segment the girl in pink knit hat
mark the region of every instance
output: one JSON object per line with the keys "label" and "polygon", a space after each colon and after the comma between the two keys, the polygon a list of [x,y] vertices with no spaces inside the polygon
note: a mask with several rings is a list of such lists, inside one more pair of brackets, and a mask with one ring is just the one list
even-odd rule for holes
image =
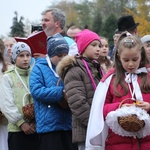
{"label": "girl in pink knit hat", "polygon": [[68,103],[70,108],[72,112],[72,125],[73,139],[73,143],[77,143],[78,144],[78,148],[79,150],[83,150],[85,149],[85,145],[86,133],[89,116],[91,106],[94,93],[97,85],[102,77],[102,75],[100,71],[99,70],[100,67],[96,60],[98,59],[101,45],[100,37],[96,33],[91,31],[87,29],[85,29],[77,34],[75,38],[75,40],[77,44],[79,52],[80,55],[71,56],[67,56],[63,58],[60,62],[57,67],[57,71],[59,75],[64,82],[65,86],[65,91],[68,99]]}

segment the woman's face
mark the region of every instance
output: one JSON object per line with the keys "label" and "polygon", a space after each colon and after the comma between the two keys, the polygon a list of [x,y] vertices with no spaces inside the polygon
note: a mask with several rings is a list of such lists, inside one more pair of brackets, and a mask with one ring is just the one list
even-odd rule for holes
{"label": "woman's face", "polygon": [[12,55],[12,47],[14,43],[12,40],[6,40],[4,43],[5,47],[6,45],[8,55],[11,57]]}

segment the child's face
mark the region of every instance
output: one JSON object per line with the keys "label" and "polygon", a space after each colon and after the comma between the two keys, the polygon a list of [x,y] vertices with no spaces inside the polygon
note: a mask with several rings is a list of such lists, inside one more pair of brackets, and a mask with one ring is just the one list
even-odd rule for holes
{"label": "child's face", "polygon": [[56,67],[58,63],[65,55],[66,57],[67,53],[62,53],[60,54],[55,56],[51,58],[50,59],[52,63],[53,63]]}
{"label": "child's face", "polygon": [[96,40],[93,41],[89,44],[85,50],[82,55],[87,58],[91,59],[92,60],[97,60],[99,56],[100,49],[101,45],[100,41]]}
{"label": "child's face", "polygon": [[105,39],[101,39],[102,47],[100,49],[100,54],[99,52],[100,56],[102,56],[104,57],[108,55],[109,47],[108,48],[108,43]]}
{"label": "child's face", "polygon": [[147,56],[150,61],[150,42],[146,42],[145,44],[144,42],[144,48]]}
{"label": "child's face", "polygon": [[120,60],[124,69],[129,73],[134,73],[139,67],[141,60],[141,51],[137,49],[137,47],[129,49],[128,48],[124,48],[124,49],[120,54]]}
{"label": "child's face", "polygon": [[30,65],[31,56],[29,52],[27,51],[21,51],[23,52],[19,53],[16,59],[16,63],[15,63],[17,67],[21,68],[22,69],[27,69]]}

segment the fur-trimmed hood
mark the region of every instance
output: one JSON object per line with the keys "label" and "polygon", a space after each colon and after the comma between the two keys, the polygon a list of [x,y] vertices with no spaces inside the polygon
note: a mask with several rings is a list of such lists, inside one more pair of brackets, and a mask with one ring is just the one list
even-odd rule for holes
{"label": "fur-trimmed hood", "polygon": [[68,55],[64,57],[58,64],[56,68],[56,70],[60,78],[64,81],[64,79],[66,75],[66,74],[69,70],[70,69],[73,67],[77,66],[81,68],[81,69],[86,71],[87,73],[84,63],[83,64],[82,59],[84,59],[88,62],[89,67],[94,67],[95,69],[93,70],[96,70],[92,73],[96,74],[93,76],[97,76],[97,75],[101,77],[100,71],[98,74],[98,71],[100,67],[100,66],[97,62],[93,61],[91,64],[91,60],[88,59],[84,57],[85,58],[81,57],[83,56],[81,55],[70,56]]}
{"label": "fur-trimmed hood", "polygon": [[68,55],[64,57],[58,64],[56,68],[56,70],[59,76],[63,81],[64,79],[64,78],[69,69],[76,65],[77,62],[76,61],[75,56],[70,56]]}

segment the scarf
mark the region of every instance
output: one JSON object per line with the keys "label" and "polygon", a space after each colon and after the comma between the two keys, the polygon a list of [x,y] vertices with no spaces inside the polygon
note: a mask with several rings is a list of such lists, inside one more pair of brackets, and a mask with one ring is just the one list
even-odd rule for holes
{"label": "scarf", "polygon": [[[125,75],[126,77],[125,78],[125,82],[128,84],[131,95],[133,100],[135,100],[135,98],[139,101],[143,101],[143,99],[141,91],[139,85],[137,81],[138,78],[138,74],[144,73],[148,73],[148,72],[146,68],[147,67],[143,67],[138,69],[133,73],[127,73],[126,71]],[[133,91],[131,90],[130,83],[133,85]]]}

